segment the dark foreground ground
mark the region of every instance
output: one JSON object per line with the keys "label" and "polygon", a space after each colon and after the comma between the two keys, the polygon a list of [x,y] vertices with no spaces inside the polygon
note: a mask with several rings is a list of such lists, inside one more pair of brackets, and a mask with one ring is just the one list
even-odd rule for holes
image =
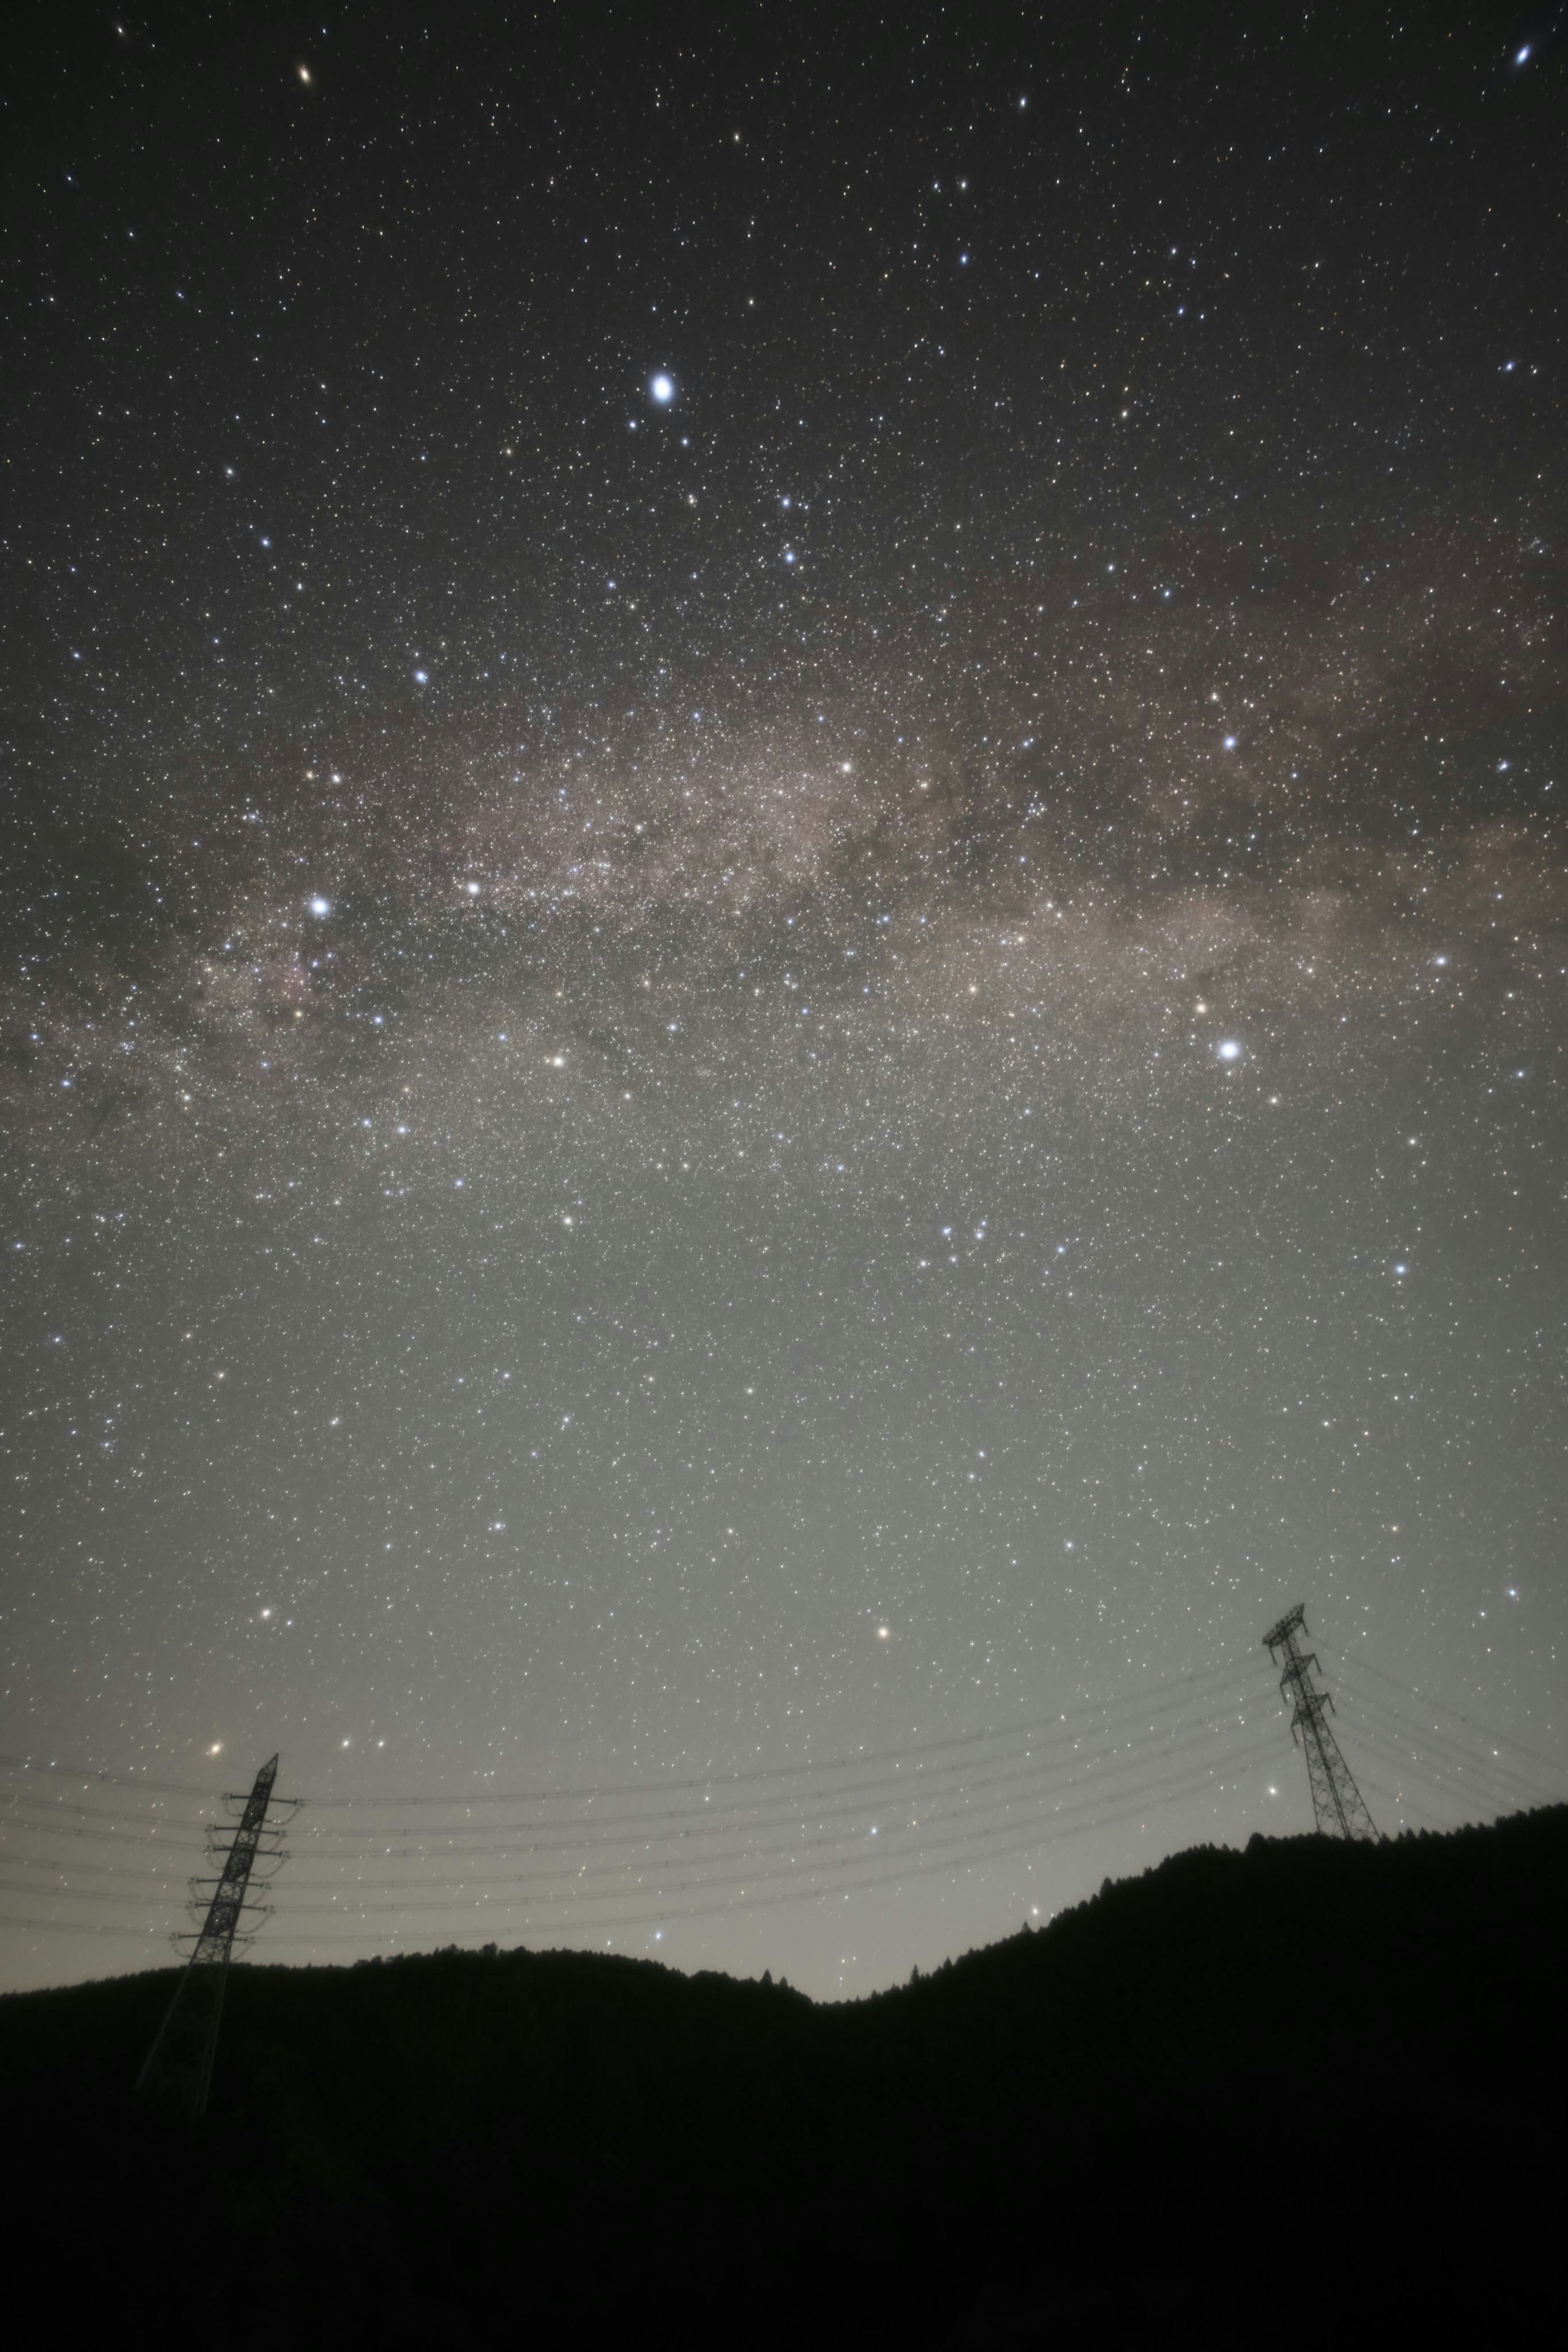
{"label": "dark foreground ground", "polygon": [[1554,2305],[1563,2219],[1568,1807],[1486,1828],[1366,1849],[1303,1839],[1185,1853],[1056,1920],[871,2001],[823,2008],[788,1990],[596,1955],[449,1953],[329,1970],[245,1967],[233,1972],[210,2118],[197,2136],[133,2105],[128,2088],[173,1983],[169,1971],[0,2000],[6,2150],[19,2179],[6,2206],[10,2290],[57,2315],[35,2342],[205,2339],[250,2347],[442,2345],[461,2341],[991,2346],[1358,2338],[1522,2341]]}

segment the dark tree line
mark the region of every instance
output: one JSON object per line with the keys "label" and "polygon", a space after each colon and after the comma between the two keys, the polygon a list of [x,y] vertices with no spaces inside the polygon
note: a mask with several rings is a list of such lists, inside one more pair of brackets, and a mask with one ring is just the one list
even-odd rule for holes
{"label": "dark tree line", "polygon": [[1485,1828],[1366,1848],[1301,1839],[1189,1852],[1060,1917],[867,2001],[818,2006],[792,1990],[599,1955],[457,1950],[335,1969],[241,1967],[231,1982],[211,2115],[198,2136],[135,2105],[129,2086],[171,1986],[167,1971],[0,2000],[0,2070],[22,2189],[11,2202],[13,2273],[69,2294],[89,2223],[95,2272],[133,2328],[182,2329],[228,2273],[241,2345],[428,2344],[466,2334],[691,2342],[1116,2343],[1285,2329],[1291,2297],[1342,2323],[1468,2325],[1502,2338],[1545,2284],[1560,2227],[1568,1807]]}

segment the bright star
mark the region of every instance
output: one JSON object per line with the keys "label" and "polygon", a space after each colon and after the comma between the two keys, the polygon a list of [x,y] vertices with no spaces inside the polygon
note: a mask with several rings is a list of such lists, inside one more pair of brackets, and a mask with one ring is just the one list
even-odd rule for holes
{"label": "bright star", "polygon": [[324,919],[331,913],[331,904],[326,898],[318,896],[311,898],[308,902],[308,911],[319,919]]}
{"label": "bright star", "polygon": [[667,374],[660,373],[652,378],[649,387],[650,396],[657,404],[665,405],[671,403],[676,394],[674,382]]}
{"label": "bright star", "polygon": [[1221,1042],[1216,1049],[1218,1056],[1223,1062],[1233,1063],[1240,1059],[1242,1053],[1242,1047],[1239,1042],[1232,1039],[1228,1039]]}

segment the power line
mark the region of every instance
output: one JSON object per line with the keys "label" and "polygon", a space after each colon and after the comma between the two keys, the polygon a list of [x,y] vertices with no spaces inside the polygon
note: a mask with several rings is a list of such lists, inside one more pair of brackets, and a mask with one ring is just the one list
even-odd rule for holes
{"label": "power line", "polygon": [[[926,1836],[873,1857],[862,1853],[807,1861],[789,1860],[716,1873],[700,1864],[701,1875],[663,1881],[655,1891],[661,1895],[707,1894],[720,1888],[748,1887],[808,1877],[831,1878],[853,1871],[871,1874],[852,1884],[878,1885],[924,1868],[926,1858],[956,1849],[991,1851],[991,1841],[1014,1833],[1022,1826],[1015,1818],[983,1826],[966,1822],[935,1838]],[[1092,1827],[1107,1810],[1147,1810],[1150,1801],[1145,1790],[1124,1789],[1108,1792],[1092,1786],[1059,1798],[1053,1805],[1025,1817],[1034,1829],[1026,1844],[1040,1845],[1040,1832],[1081,1818]],[[488,1889],[477,1889],[470,1899],[497,1911],[570,1909],[580,1916],[595,1904],[622,1902],[642,1895],[642,1889],[607,1887],[578,1897],[570,1886],[559,1893],[500,1894],[492,1901]],[[402,1896],[391,1900],[355,1901],[350,1893],[343,1904],[330,1901],[319,1906],[323,1914],[340,1916],[351,1906],[362,1916],[386,1913],[451,1912],[468,1907],[458,1895],[426,1903]],[[1174,1793],[1192,1794],[1219,1769],[1274,1753],[1274,1743],[1268,1738],[1188,1769]],[[1151,1800],[1155,1804],[1166,1802],[1173,1784],[1166,1782],[1166,1792]],[[310,1906],[290,1903],[290,1918]]]}
{"label": "power line", "polygon": [[[146,1895],[114,1892],[110,1890],[61,1886],[47,1890],[48,1900],[83,1900],[138,1907],[145,1912],[155,1898]],[[0,1879],[0,1893],[19,1893],[36,1898],[45,1892],[34,1885],[15,1886]],[[169,1897],[165,1907],[183,1908],[188,1897],[183,1890],[179,1895]]]}
{"label": "power line", "polygon": [[[772,1806],[774,1820],[793,1819],[823,1791],[809,1790],[758,1798],[733,1799],[727,1804],[685,1805],[600,1817],[591,1823],[553,1821],[517,1823],[518,1833],[530,1833],[529,1850],[571,1849],[582,1842],[584,1833],[625,1829],[631,1843],[662,1821],[706,1830],[727,1816],[756,1818],[764,1806]],[[451,1851],[476,1854],[521,1850],[517,1836],[485,1847],[469,1843],[511,1825],[491,1822],[484,1825],[435,1825],[423,1833],[410,1829],[317,1832],[307,1820],[298,1851],[302,1860],[335,1851],[391,1853],[392,1839],[400,1840],[408,1858],[439,1840]],[[1104,1728],[1108,1719],[1138,1713],[1144,1717],[1166,1715],[1191,1702],[1180,1689],[1173,1689],[1161,1706],[1146,1706],[1147,1692],[1084,1713],[1082,1728],[1062,1717],[1020,1732],[1016,1727],[966,1736],[965,1745],[972,1755],[980,1743],[1029,1737],[1033,1743],[1024,1753],[1066,1746],[1075,1748]],[[30,1816],[38,1811],[49,1820],[65,1811],[108,1824],[102,1831],[68,1828],[61,1822],[57,1833],[151,1844],[162,1830],[204,1830],[204,1822],[160,1819],[150,1832],[123,1826],[123,1815],[67,1799],[51,1799],[23,1794],[12,1799],[13,1806],[29,1809],[24,1815],[13,1810],[8,1818],[19,1829],[43,1826]],[[849,1796],[852,1804],[873,1796],[889,1796],[914,1784],[915,1772],[932,1780],[969,1770],[971,1755],[951,1755],[945,1763],[935,1759],[958,1743],[932,1743],[911,1748],[884,1751],[888,1757],[912,1760],[915,1769],[909,1775],[883,1776],[864,1783],[848,1780],[826,1794]],[[1216,1684],[1208,1701],[1216,1704],[1229,1686],[1239,1689],[1253,1679],[1248,1668],[1233,1665],[1176,1679],[1178,1685]],[[656,1798],[692,1783],[643,1783],[634,1793]],[[862,1769],[870,1758],[815,1767],[817,1773]],[[496,1803],[559,1802],[559,1796],[544,1799],[496,1798]],[[432,1803],[465,1809],[469,1800],[431,1800]],[[318,1801],[307,1799],[302,1801],[314,1811]],[[797,1767],[789,1769],[798,1774],[811,1768]],[[588,1795],[573,1801],[592,1801]]]}
{"label": "power line", "polygon": [[1455,1805],[1495,1812],[1524,1810],[1542,1801],[1536,1795],[1521,1799],[1517,1793],[1479,1785],[1464,1788],[1454,1785],[1461,1767],[1449,1766],[1450,1778],[1443,1778],[1443,1766],[1423,1769],[1398,1734],[1391,1734],[1375,1719],[1371,1724],[1364,1724],[1361,1735],[1363,1742],[1405,1780],[1412,1780],[1441,1797],[1451,1809]]}
{"label": "power line", "polygon": [[[23,1835],[47,1834],[53,1837],[69,1837],[101,1844],[126,1844],[152,1847],[168,1844],[169,1841],[158,1837],[158,1828],[170,1826],[162,1823],[150,1832],[89,1829],[71,1822],[17,1816],[8,1812],[0,1818],[0,1828]],[[207,1825],[200,1821],[178,1825],[186,1835],[193,1837],[203,1833]]]}
{"label": "power line", "polygon": [[56,1870],[62,1874],[68,1872],[74,1876],[129,1878],[145,1888],[168,1883],[179,1876],[189,1876],[190,1856],[172,1864],[168,1869],[148,1873],[144,1867],[80,1861],[73,1857],[62,1862],[48,1854],[18,1853],[0,1854],[0,1867]]}
{"label": "power line", "polygon": [[[1241,1662],[1230,1661],[1178,1676],[1167,1677],[1113,1701],[1093,1704],[1048,1718],[1033,1717],[963,1734],[831,1758],[649,1782],[588,1783],[518,1791],[476,1791],[452,1796],[405,1795],[319,1796],[303,1800],[314,1811],[358,1808],[465,1810],[471,1807],[576,1802],[699,1790],[857,1769],[916,1756],[962,1750],[988,1742],[1048,1731],[1076,1717],[1136,1711],[1145,1700],[1246,1673]],[[0,1754],[0,1769],[41,1773],[92,1785],[196,1797],[208,1806],[219,1801],[213,1791],[194,1784],[151,1781],[94,1767],[41,1762],[34,1759]]]}
{"label": "power line", "polygon": [[[1408,1733],[1423,1744],[1450,1757],[1457,1764],[1489,1778],[1500,1787],[1517,1790],[1532,1802],[1552,1801],[1552,1795],[1528,1774],[1521,1773],[1493,1757],[1479,1756],[1443,1728],[1422,1724],[1376,1695],[1355,1691],[1356,1706],[1375,1717],[1397,1726],[1402,1733]],[[1481,1738],[1500,1738],[1475,1727]]]}
{"label": "power line", "polygon": [[[983,1854],[912,1863],[862,1880],[829,1887],[795,1888],[720,1903],[616,1915],[580,1923],[595,1931],[679,1924],[697,1919],[773,1907],[792,1902],[821,1900],[852,1892],[893,1887],[907,1880],[954,1872],[1040,1851],[1042,1842],[1037,1827],[1009,1843],[988,1847]],[[1087,1820],[1060,1830],[1053,1843],[1116,1825],[1174,1803],[1188,1801],[1214,1780],[1214,1769],[1152,1799],[1131,1801],[1103,1818]],[[274,1935],[268,1942],[300,1948],[315,1948],[323,1944],[396,1940],[400,1930],[329,1932],[313,1937]],[[1265,1739],[1228,1760],[1232,1776],[1278,1751],[1273,1739]],[[569,1932],[572,1921],[535,1924],[536,1934],[552,1935]],[[471,1931],[470,1941],[479,1938],[485,1930]]]}
{"label": "power line", "polygon": [[1384,1738],[1396,1748],[1404,1763],[1414,1769],[1423,1750],[1431,1756],[1430,1772],[1468,1781],[1473,1794],[1510,1807],[1530,1806],[1554,1801],[1552,1793],[1490,1767],[1453,1745],[1410,1729],[1386,1712],[1357,1698],[1366,1724],[1381,1728]]}
{"label": "power line", "polygon": [[[411,1844],[394,1847],[377,1837],[372,1849],[331,1839],[316,1841],[307,1825],[299,1853],[302,1861],[340,1858],[415,1858],[423,1853],[442,1859],[437,1842],[444,1839],[448,1853],[467,1858],[523,1852],[575,1851],[586,1846],[632,1845],[651,1841],[660,1843],[737,1826],[762,1829],[779,1822],[835,1818],[860,1811],[870,1804],[930,1790],[970,1769],[967,1761],[930,1767],[926,1771],[852,1787],[840,1803],[817,1803],[821,1790],[800,1791],[787,1805],[782,1799],[758,1800],[740,1807],[680,1808],[568,1823],[520,1824],[516,1834],[497,1843],[455,1845],[469,1833],[432,1832]],[[1073,1735],[1071,1754],[1052,1761],[1049,1754],[1037,1759],[1033,1747],[1008,1759],[984,1759],[999,1767],[990,1777],[976,1777],[960,1785],[981,1788],[1021,1773],[1062,1771],[1129,1745],[1134,1735],[1118,1731],[1106,1746],[1084,1748],[1089,1732]],[[494,1827],[472,1834],[494,1838]],[[1040,1742],[1048,1750],[1061,1742]]]}
{"label": "power line", "polygon": [[[91,1806],[65,1796],[57,1797],[20,1790],[0,1795],[0,1824],[17,1816],[19,1809],[48,1814],[64,1814],[88,1820],[101,1820],[117,1822],[126,1817],[127,1810],[123,1805],[110,1809]],[[204,1827],[204,1816],[179,1816],[164,1815],[153,1817],[153,1826],[179,1829],[195,1829]]]}
{"label": "power line", "polygon": [[103,1768],[57,1763],[28,1756],[0,1754],[0,1769],[26,1771],[74,1780],[94,1784],[133,1789],[143,1793],[195,1797],[208,1806],[218,1801],[221,1794],[202,1784],[152,1781],[133,1773],[120,1774]]}
{"label": "power line", "polygon": [[166,1942],[168,1930],[161,1925],[140,1928],[110,1923],[99,1925],[89,1921],[53,1920],[25,1916],[20,1917],[0,1915],[0,1929],[12,1927],[27,1932],[54,1932],[76,1935],[99,1935],[126,1940]]}
{"label": "power line", "polygon": [[1427,1827],[1445,1832],[1459,1825],[1406,1794],[1384,1785],[1375,1776],[1363,1772],[1364,1783],[1384,1801],[1395,1814],[1414,1814],[1417,1826]]}
{"label": "power line", "polygon": [[[936,1799],[931,1819],[974,1821],[1045,1792],[1052,1780],[1082,1776],[1082,1765],[1093,1766],[1100,1759],[1092,1755],[1071,1766],[1057,1765],[1043,1772],[1012,1772],[973,1783],[954,1796]],[[1137,1751],[1092,1775],[1092,1786],[1100,1788],[1130,1771],[1143,1772],[1164,1765],[1175,1754],[1227,1735],[1208,1725],[1169,1733],[1160,1749]],[[841,1828],[819,1836],[757,1839],[746,1846],[664,1857],[664,1864],[744,1859],[746,1855],[840,1846],[858,1832]],[[558,1882],[563,1874],[559,1868],[444,1879],[418,1874],[382,1879],[379,1884],[425,1888],[445,1885],[496,1885],[538,1881]],[[585,1864],[571,1875],[575,1878],[623,1875],[631,1870],[661,1866],[656,1861],[639,1861],[634,1855],[620,1861]],[[586,1839],[566,1851],[595,1851],[592,1842]],[[869,1810],[886,1811],[886,1808],[857,1806],[852,1810],[862,1820]],[[881,1823],[877,1831],[900,1835],[897,1824]],[[916,1790],[903,1792],[909,1802],[921,1802]],[[672,1843],[668,1836],[645,1843],[653,1845]],[[1010,1793],[988,1793],[980,1803],[973,1801],[977,1791]],[[308,1879],[302,1883],[314,1894],[318,1882]],[[626,1841],[618,1837],[605,1843],[624,1844]]]}
{"label": "power line", "polygon": [[[697,1851],[698,1839],[733,1835],[734,1823],[699,1816],[695,1829],[663,1830],[644,1821],[636,1833],[603,1835],[594,1823],[567,1837],[510,1843],[486,1850],[486,1858],[550,1852],[582,1854],[619,1846],[633,1849],[623,1861],[582,1864],[574,1873],[559,1868],[444,1879],[423,1874],[377,1875],[377,1885],[405,1885],[422,1889],[452,1885],[496,1885],[532,1881],[623,1875],[629,1871],[660,1866],[648,1852],[652,1848],[685,1845],[692,1849],[677,1861],[707,1863],[780,1851],[839,1846],[856,1832],[847,1828],[811,1837],[807,1825],[883,1810],[861,1794],[850,1804],[823,1808],[803,1819],[805,1808],[797,1808],[790,1819],[801,1821],[800,1836],[755,1838],[745,1849]],[[1143,1772],[1199,1743],[1224,1738],[1236,1727],[1202,1723],[1165,1729],[1157,1748],[1132,1746],[1127,1735],[1055,1760],[1014,1759],[998,1771],[977,1777],[951,1792],[909,1778],[893,1790],[882,1786],[898,1811],[915,1804],[927,1809],[927,1820],[979,1819],[1045,1790],[1053,1780],[1081,1779],[1093,1767],[1103,1764],[1093,1783],[1108,1794],[1127,1771]],[[68,1870],[75,1875],[141,1877],[149,1887],[168,1883],[171,1866],[57,1862],[50,1855],[0,1856],[13,1866]],[[354,1869],[392,1857],[310,1853],[296,1851],[296,1879],[302,1863]],[[677,1863],[675,1853],[660,1857],[663,1867]],[[304,1885],[315,1892],[319,1883],[307,1876]],[[758,1830],[780,1826],[770,1822],[750,1824]],[[33,1834],[54,1835],[38,1825]]]}
{"label": "power line", "polygon": [[[453,1798],[413,1796],[351,1796],[312,1799],[312,1811],[361,1807],[400,1809],[584,1801],[700,1790],[856,1769],[923,1755],[965,1750],[991,1742],[1047,1732],[1072,1720],[1065,1709],[1057,1717],[1023,1717],[1012,1723],[938,1739],[902,1743],[891,1748],[787,1765],[762,1766],[734,1771],[650,1782],[588,1785],[528,1791],[485,1792]],[[1170,1677],[1115,1701],[1093,1704],[1074,1712],[1092,1717],[1135,1711],[1145,1700],[1242,1673],[1240,1662],[1229,1662],[1178,1677]]]}
{"label": "power line", "polygon": [[[788,1865],[666,1882],[660,1895],[699,1895],[790,1882],[780,1894],[729,1895],[717,1906],[674,1907],[663,1901],[653,1919],[716,1915],[731,1909],[746,1910],[786,1899],[812,1899],[817,1894],[877,1887],[1040,1848],[1042,1831],[1065,1837],[1198,1795],[1223,1770],[1236,1772],[1273,1753],[1275,1742],[1267,1738],[1188,1770],[1183,1778],[1151,1797],[1146,1790],[1118,1790],[1107,1812],[1104,1794],[1092,1788],[1030,1817],[1027,1825],[1003,1820],[988,1830],[971,1827],[882,1856],[850,1855],[830,1862]],[[605,1890],[573,1906],[571,1895],[512,1896],[487,1907],[491,1912],[573,1909],[576,1918],[538,1922],[538,1932],[555,1934],[576,1924],[587,1930],[635,1923],[621,1914],[584,1916],[584,1906],[649,1898],[639,1890]],[[426,1906],[402,1900],[359,1905],[360,1916],[426,1910],[447,1915],[472,1907],[456,1897]],[[374,1930],[344,1936],[329,1929],[324,1936],[269,1935],[268,1942],[299,1945],[320,1941],[362,1940]],[[841,1883],[826,1888],[792,1885],[802,1877],[836,1879]],[[139,1898],[99,1893],[96,1899],[131,1906]],[[37,1894],[37,1890],[0,1886],[0,1894]],[[338,1906],[323,1908],[342,1916]]]}
{"label": "power line", "polygon": [[1386,1684],[1403,1696],[1441,1709],[1489,1740],[1494,1740],[1546,1767],[1559,1780],[1564,1776],[1565,1765],[1563,1757],[1547,1757],[1512,1736],[1504,1736],[1479,1722],[1445,1700],[1406,1685],[1366,1659],[1357,1656],[1343,1661],[1354,1671],[1367,1674]]}
{"label": "power line", "polygon": [[[593,1936],[895,1889],[906,1881],[993,1865],[1222,1790],[1277,1751],[1273,1738],[1248,1738],[1255,1670],[1234,1660],[1157,1683],[1117,1700],[955,1735],[802,1762],[648,1782],[602,1783],[455,1796],[328,1797],[314,1803],[335,1821],[319,1835],[308,1822],[296,1858],[308,1873],[269,1943],[287,1948],[406,1942],[412,1926],[370,1927],[373,1916],[475,1920],[456,1931],[463,1941],[488,1939],[516,1914],[534,1937]],[[24,1777],[0,1811],[14,1849],[0,1856],[0,1897],[83,1907],[79,1919],[0,1911],[0,1931],[104,1936],[143,1944],[160,1928],[104,1919],[106,1909],[170,1912],[177,1900],[170,1882],[189,1866],[179,1847],[211,1825],[162,1809],[169,1799],[214,1796],[193,1785],[0,1756],[0,1767]],[[1367,1748],[1396,1777],[1393,1790],[1370,1783],[1398,1811],[1431,1815],[1406,1782],[1446,1807],[1552,1801],[1498,1756],[1473,1755],[1460,1737],[1357,1687]],[[1356,1657],[1343,1662],[1353,1685],[1361,1674],[1559,1775],[1562,1766]],[[467,1817],[378,1829],[335,1825],[359,1808]],[[137,1861],[62,1860],[46,1849],[63,1840],[137,1853]],[[558,1854],[572,1861],[475,1874],[468,1864]],[[382,1871],[388,1861],[454,1864],[461,1876]],[[905,1818],[860,1823],[883,1810]],[[1203,1721],[1170,1721],[1200,1706]],[[309,1915],[336,1923],[312,1931]],[[632,1810],[587,1811],[608,1801]]]}

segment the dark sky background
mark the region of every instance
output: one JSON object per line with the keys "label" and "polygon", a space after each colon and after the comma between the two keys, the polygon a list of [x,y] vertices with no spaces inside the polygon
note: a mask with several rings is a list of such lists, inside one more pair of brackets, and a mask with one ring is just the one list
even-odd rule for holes
{"label": "dark sky background", "polygon": [[[1311,1822],[1260,1633],[1301,1599],[1381,1826],[1475,1811],[1437,1746],[1399,1748],[1398,1712],[1548,1785],[1563,1749],[1564,1061],[1568,998],[1562,375],[1567,53],[1550,12],[559,7],[556,8],[37,10],[5,64],[0,930],[5,1752],[159,1783],[175,1874],[151,1903],[154,1796],[62,1783],[11,1810],[0,1975],[34,1983],[162,1956],[204,1804],[278,1748],[303,1814],[266,1948],[293,1958],[464,1938],[591,1941],[857,1991],[997,1934],[1179,1843]],[[572,1823],[595,1877],[482,1922],[417,1822],[462,1827],[489,1872],[554,1869],[540,1822]],[[560,1786],[667,1789],[679,1841],[592,1857],[596,1811],[493,1801]],[[975,1841],[940,1853],[846,1760],[889,1752]],[[995,1728],[1047,1723],[1063,1744],[1020,1800],[980,1771]],[[325,1802],[483,1795],[490,1811]]]}

